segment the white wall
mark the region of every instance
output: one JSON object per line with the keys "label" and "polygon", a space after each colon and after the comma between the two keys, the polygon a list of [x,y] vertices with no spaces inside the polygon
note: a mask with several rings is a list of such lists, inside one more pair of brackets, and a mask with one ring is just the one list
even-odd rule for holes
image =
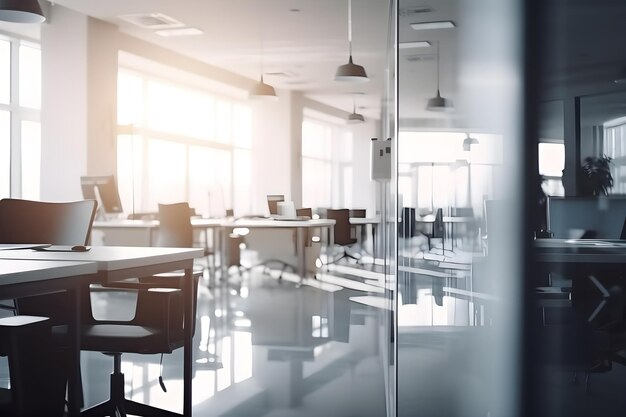
{"label": "white wall", "polygon": [[291,166],[290,161],[292,144],[290,122],[291,104],[292,98],[290,93],[284,92],[278,92],[279,100],[271,102],[263,101],[251,102],[253,114],[252,131],[253,131],[252,146],[252,211],[257,214],[268,214],[266,194],[284,194],[286,200],[291,199]]}

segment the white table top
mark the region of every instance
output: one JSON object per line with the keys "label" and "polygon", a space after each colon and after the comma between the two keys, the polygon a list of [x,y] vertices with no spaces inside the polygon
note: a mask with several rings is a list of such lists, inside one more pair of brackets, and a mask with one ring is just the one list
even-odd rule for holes
{"label": "white table top", "polygon": [[[143,229],[158,228],[160,224],[158,220],[140,220],[116,219],[115,220],[99,221],[93,221],[93,228],[97,229],[118,228],[138,228]],[[191,223],[193,227],[201,228],[218,227],[223,223],[225,219],[219,218],[192,218]]]}
{"label": "white table top", "polygon": [[360,218],[354,217],[350,217],[349,222],[350,220],[350,224],[355,225],[377,224],[381,223],[380,222],[380,217]]}
{"label": "white table top", "polygon": [[41,281],[66,277],[73,276],[93,274],[97,272],[97,267],[96,263],[90,262],[47,261],[39,260],[0,259],[0,286],[23,283]]}
{"label": "white table top", "polygon": [[179,248],[143,247],[97,246],[92,246],[89,252],[51,252],[27,250],[0,251],[0,259],[66,261],[95,262],[99,271],[111,271],[129,268],[143,267],[156,264],[182,261],[204,256],[204,249],[198,248]]}
{"label": "white table top", "polygon": [[261,219],[239,219],[235,220],[224,221],[222,224],[223,227],[229,227],[260,228],[283,228],[306,227],[327,227],[335,225],[335,220],[329,219],[296,220],[283,220]]}

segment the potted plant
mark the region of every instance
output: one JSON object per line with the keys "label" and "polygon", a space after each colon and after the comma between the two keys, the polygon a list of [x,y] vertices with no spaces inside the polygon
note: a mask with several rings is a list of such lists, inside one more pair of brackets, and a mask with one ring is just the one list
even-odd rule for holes
{"label": "potted plant", "polygon": [[613,186],[614,182],[610,169],[610,167],[613,159],[605,155],[599,157],[595,156],[590,156],[585,158],[581,167],[581,194],[585,196],[604,196],[608,195],[608,190]]}

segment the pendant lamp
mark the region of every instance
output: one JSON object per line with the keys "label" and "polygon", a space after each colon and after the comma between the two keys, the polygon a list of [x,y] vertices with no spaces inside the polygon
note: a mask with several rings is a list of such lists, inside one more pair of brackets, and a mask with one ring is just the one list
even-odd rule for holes
{"label": "pendant lamp", "polygon": [[436,56],[437,62],[437,93],[436,97],[429,99],[427,103],[426,109],[432,111],[453,111],[453,106],[452,101],[441,96],[440,92],[439,79],[439,44],[437,40],[437,52]]}
{"label": "pendant lamp", "polygon": [[275,91],[274,87],[268,84],[264,83],[263,74],[261,74],[260,82],[255,85],[249,92],[248,98],[252,99],[265,100],[277,100],[278,98]]}
{"label": "pendant lamp", "polygon": [[363,66],[354,64],[352,56],[352,16],[351,0],[348,0],[348,30],[349,52],[349,59],[347,64],[342,65],[337,68],[335,76],[335,81],[344,82],[367,82],[369,79]]}
{"label": "pendant lamp", "polygon": [[361,113],[356,113],[355,108],[355,102],[353,98],[353,111],[348,117],[348,123],[352,124],[361,123],[365,121],[364,117]]}
{"label": "pendant lamp", "polygon": [[15,23],[40,23],[44,22],[46,18],[43,14],[40,4],[37,0],[0,0],[0,21],[3,21]]}

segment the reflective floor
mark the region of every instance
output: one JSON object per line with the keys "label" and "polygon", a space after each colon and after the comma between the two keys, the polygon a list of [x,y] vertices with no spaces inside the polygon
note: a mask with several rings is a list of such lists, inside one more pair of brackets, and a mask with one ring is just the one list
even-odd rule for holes
{"label": "reflective floor", "polygon": [[[319,280],[308,280],[300,287],[295,276],[288,274],[281,280],[277,279],[277,271],[265,276],[260,268],[239,276],[235,273],[227,283],[222,282],[212,289],[202,285],[199,290],[198,319],[194,342],[193,416],[295,416],[380,417],[385,415],[385,393],[381,344],[388,338],[382,337],[381,310],[368,301],[380,299],[383,292],[376,279],[380,275],[367,270],[364,278],[358,268],[340,267],[319,276]],[[162,372],[167,392],[163,392],[158,382],[160,356],[124,354],[122,358],[127,397],[178,412],[182,411],[182,348],[170,355],[164,355]],[[112,359],[104,354],[83,352],[82,359],[86,406],[95,404],[108,398],[109,373],[112,369]],[[115,310],[121,312],[124,300],[107,300],[108,308],[117,303]]]}

